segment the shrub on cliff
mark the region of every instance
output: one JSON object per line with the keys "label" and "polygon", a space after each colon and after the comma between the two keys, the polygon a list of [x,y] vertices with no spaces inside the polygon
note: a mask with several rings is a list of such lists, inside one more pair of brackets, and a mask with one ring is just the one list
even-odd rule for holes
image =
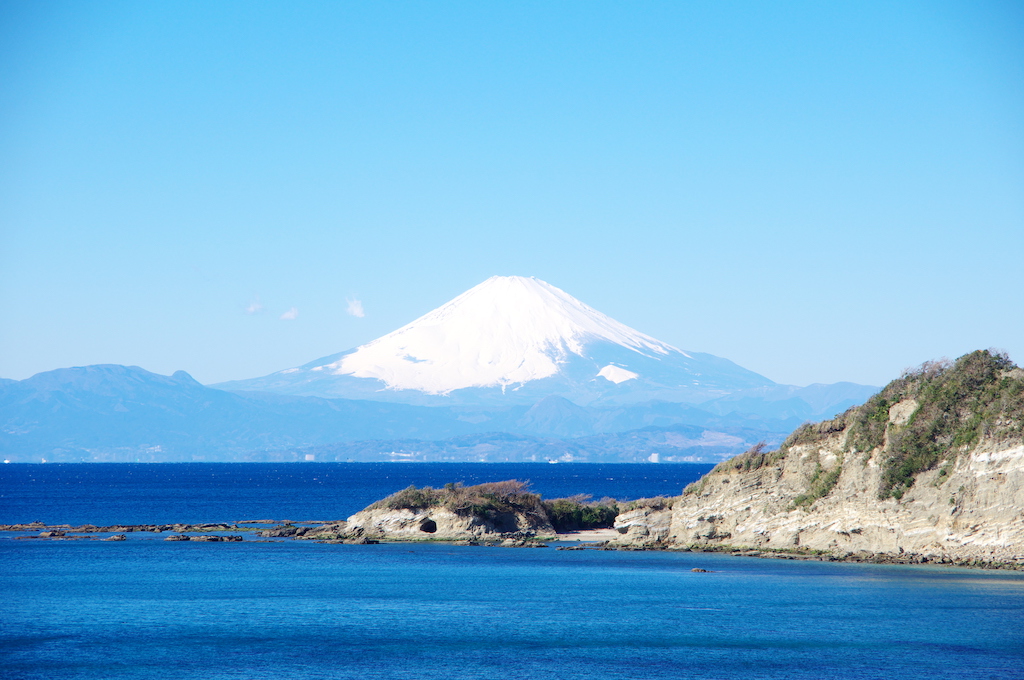
{"label": "shrub on cliff", "polygon": [[642,508],[653,510],[662,510],[671,508],[675,499],[670,497],[662,496],[642,498],[629,501],[621,502],[618,505],[620,512],[626,512]]}
{"label": "shrub on cliff", "polygon": [[[1024,436],[1024,371],[1014,365],[1005,354],[981,349],[953,361],[927,362],[890,383],[862,405],[853,407],[834,419],[802,426],[793,432],[776,451],[767,451],[760,445],[717,465],[711,474],[743,472],[774,464],[786,457],[793,447],[818,443],[831,435],[845,432],[845,450],[868,453],[881,448],[882,479],[878,493],[879,498],[901,498],[913,485],[917,475],[942,465],[945,471],[960,454],[969,450],[984,438],[999,441],[1021,440]],[[841,467],[825,472],[819,468],[809,482],[808,490],[795,499],[795,505],[806,506],[829,494],[837,482]],[[890,409],[895,405],[910,400],[916,405],[906,421],[899,424],[890,421]],[[701,494],[705,485],[705,478],[688,486],[683,495]]]}
{"label": "shrub on cliff", "polygon": [[[827,434],[847,428],[846,449],[869,452],[882,447],[882,479],[878,494],[880,499],[891,497],[899,499],[912,487],[917,475],[943,464],[949,464],[984,438],[999,440],[1020,439],[1024,434],[1024,373],[1004,354],[980,349],[954,361],[928,361],[891,382],[864,404],[850,409],[839,418],[816,425],[806,425],[789,437],[779,450],[784,451],[794,444],[813,443],[817,434]],[[910,400],[917,404],[908,419],[900,425],[890,421],[890,409],[895,405]]]}
{"label": "shrub on cliff", "polygon": [[837,483],[842,471],[842,465],[837,465],[826,473],[819,463],[810,481],[808,490],[803,494],[798,495],[793,501],[794,506],[801,507],[808,507],[814,503],[818,499],[825,497],[830,493]]}
{"label": "shrub on cliff", "polygon": [[[717,464],[711,473],[726,472],[733,470],[742,471],[756,470],[765,465],[772,464],[781,458],[781,450],[768,450],[765,442],[761,441],[743,453]],[[796,430],[800,433],[803,428]]]}
{"label": "shrub on cliff", "polygon": [[486,515],[492,513],[532,513],[543,512],[540,495],[528,492],[529,483],[516,480],[509,480],[500,482],[486,483],[467,487],[460,483],[451,483],[438,490],[429,486],[418,488],[412,485],[386,498],[372,504],[366,509],[421,509],[435,507],[443,507],[461,515]]}
{"label": "shrub on cliff", "polygon": [[888,421],[888,406],[910,398],[917,401],[917,408],[903,426],[889,426],[880,497],[900,498],[913,485],[915,476],[921,472],[935,468],[939,463],[952,460],[975,445],[984,437],[1002,440],[1020,438],[1024,432],[1024,377],[1005,354],[981,350],[961,357],[955,362],[930,362],[886,387],[879,395],[873,410],[865,409],[868,415],[859,414],[854,426],[864,431],[878,426],[860,424],[864,420],[878,420],[883,409]]}
{"label": "shrub on cliff", "polygon": [[542,501],[543,506],[555,530],[560,533],[598,528],[609,528],[613,526],[615,518],[619,511],[618,506],[614,500],[606,498],[598,502],[592,502],[589,495],[580,494],[570,497]]}

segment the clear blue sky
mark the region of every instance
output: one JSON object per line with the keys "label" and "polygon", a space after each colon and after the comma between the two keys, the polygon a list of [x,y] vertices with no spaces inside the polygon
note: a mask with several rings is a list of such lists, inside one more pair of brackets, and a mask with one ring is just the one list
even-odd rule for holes
{"label": "clear blue sky", "polygon": [[[851,381],[880,385],[920,361],[995,346],[1024,363],[1024,4],[994,2],[922,3],[596,2],[531,3],[7,2],[0,4],[0,376],[21,379],[39,371],[95,363],[135,364],[162,374],[183,368],[205,383],[258,376],[364,343],[411,320],[494,274],[538,276],[623,322],[683,349],[710,352],[784,383]],[[365,316],[347,313],[358,300]]]}

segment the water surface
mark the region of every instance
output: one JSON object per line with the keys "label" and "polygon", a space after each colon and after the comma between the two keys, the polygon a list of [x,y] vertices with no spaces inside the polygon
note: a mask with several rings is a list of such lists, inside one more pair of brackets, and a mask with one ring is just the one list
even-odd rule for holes
{"label": "water surface", "polygon": [[683,487],[711,469],[711,465],[697,464],[397,463],[230,463],[86,464],[0,464],[0,525],[31,522],[109,525],[119,524],[230,522],[248,519],[342,520],[373,502],[410,485],[439,487],[449,482],[473,484],[511,479],[530,480],[533,489],[548,499],[582,493],[624,499],[661,495],[678,495]]}
{"label": "water surface", "polygon": [[[18,540],[0,533],[0,677],[15,679],[364,679],[642,679],[999,678],[1024,678],[1024,574],[948,568],[777,561],[709,554],[461,547],[442,544],[329,545],[301,541],[221,543],[164,542],[160,535],[133,534],[124,542]],[[622,498],[675,493],[709,467],[676,465],[236,464],[136,465],[0,465],[0,523],[31,521],[82,523],[210,522],[260,518],[327,519],[345,517],[370,502],[406,486],[528,478],[546,498],[583,492]]]}
{"label": "water surface", "polygon": [[170,543],[157,540],[115,543],[6,541],[0,547],[6,575],[0,584],[0,673],[6,678],[437,678],[456,679],[525,678],[578,679],[647,678],[1021,678],[1024,674],[1024,581],[1020,575],[946,568],[791,562],[688,553],[569,551],[448,546],[441,544],[353,546],[299,542],[211,544]]}

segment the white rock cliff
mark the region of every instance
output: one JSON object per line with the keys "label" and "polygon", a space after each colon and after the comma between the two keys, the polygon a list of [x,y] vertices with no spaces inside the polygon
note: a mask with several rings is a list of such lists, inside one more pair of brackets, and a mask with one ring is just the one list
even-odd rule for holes
{"label": "white rock cliff", "polygon": [[722,463],[673,502],[671,510],[639,509],[619,517],[616,525],[623,534],[621,542],[633,545],[775,551],[819,551],[843,558],[885,557],[908,562],[976,562],[1024,566],[1024,412],[1024,372],[999,356],[977,351],[951,366],[930,365],[891,384],[866,404],[832,420],[799,429],[775,452],[752,451]]}

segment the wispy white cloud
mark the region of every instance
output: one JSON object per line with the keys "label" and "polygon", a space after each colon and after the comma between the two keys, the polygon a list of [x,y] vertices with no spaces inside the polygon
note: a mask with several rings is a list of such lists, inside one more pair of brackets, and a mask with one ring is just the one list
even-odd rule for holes
{"label": "wispy white cloud", "polygon": [[245,313],[250,315],[255,314],[262,312],[264,308],[262,304],[258,295],[255,295],[249,303],[245,308]]}
{"label": "wispy white cloud", "polygon": [[362,318],[366,315],[361,301],[354,298],[347,298],[347,313],[352,316]]}
{"label": "wispy white cloud", "polygon": [[292,320],[296,319],[299,315],[299,310],[295,307],[291,307],[288,311],[284,312],[280,317],[281,320]]}

